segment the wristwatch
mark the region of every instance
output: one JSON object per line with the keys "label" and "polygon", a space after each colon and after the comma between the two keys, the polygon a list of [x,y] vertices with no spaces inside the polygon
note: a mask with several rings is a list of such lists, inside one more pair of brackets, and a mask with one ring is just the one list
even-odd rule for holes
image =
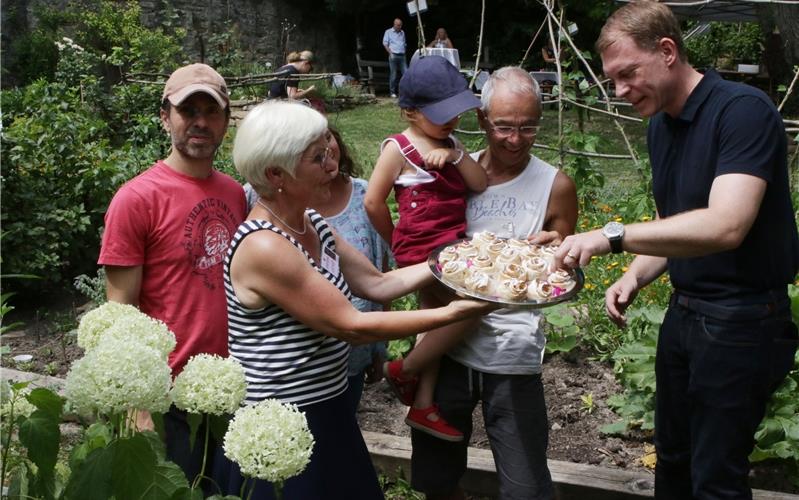
{"label": "wristwatch", "polygon": [[624,226],[622,223],[611,221],[606,224],[602,229],[602,233],[609,241],[612,253],[617,254],[622,252],[622,241],[624,234]]}

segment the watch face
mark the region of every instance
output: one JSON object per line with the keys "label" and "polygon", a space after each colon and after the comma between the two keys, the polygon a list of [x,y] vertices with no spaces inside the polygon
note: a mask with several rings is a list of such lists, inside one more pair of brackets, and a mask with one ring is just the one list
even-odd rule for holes
{"label": "watch face", "polygon": [[616,238],[622,236],[624,232],[624,228],[623,224],[614,221],[606,224],[603,229],[603,234],[608,238]]}

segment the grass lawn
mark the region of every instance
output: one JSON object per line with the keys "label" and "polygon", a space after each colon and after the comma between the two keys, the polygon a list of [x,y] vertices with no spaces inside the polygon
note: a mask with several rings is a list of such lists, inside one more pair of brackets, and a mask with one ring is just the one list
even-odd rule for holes
{"label": "grass lawn", "polygon": [[[381,99],[377,104],[362,106],[328,115],[329,123],[341,132],[345,142],[350,148],[357,163],[362,169],[364,178],[368,178],[379,155],[380,144],[389,135],[400,132],[407,127],[395,100]],[[585,119],[585,133],[600,135],[597,152],[611,154],[626,154],[627,151],[622,138],[611,118],[603,114],[593,113]],[[636,182],[640,180],[632,160],[596,159],[596,166],[606,177],[606,189],[608,196],[619,195],[631,181]],[[558,142],[558,128],[557,107],[547,106],[544,111],[541,131],[536,143],[555,147]],[[646,159],[645,124],[624,121],[623,125],[630,141],[639,153],[640,158]],[[482,135],[457,133],[458,138],[472,151],[484,148],[485,143]],[[470,112],[462,117],[459,130],[478,131],[476,113]],[[558,164],[558,152],[536,148],[533,153],[554,165]],[[564,110],[564,126],[577,130],[577,114],[574,109]]]}

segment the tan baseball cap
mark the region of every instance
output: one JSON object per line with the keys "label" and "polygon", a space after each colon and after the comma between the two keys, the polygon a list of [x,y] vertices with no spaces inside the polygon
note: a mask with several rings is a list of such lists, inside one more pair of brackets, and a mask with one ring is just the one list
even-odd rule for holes
{"label": "tan baseball cap", "polygon": [[229,98],[226,84],[223,77],[207,64],[196,63],[179,68],[174,71],[165,84],[162,100],[168,99],[171,104],[177,106],[181,104],[186,98],[195,93],[202,92],[212,96],[223,109],[229,105]]}

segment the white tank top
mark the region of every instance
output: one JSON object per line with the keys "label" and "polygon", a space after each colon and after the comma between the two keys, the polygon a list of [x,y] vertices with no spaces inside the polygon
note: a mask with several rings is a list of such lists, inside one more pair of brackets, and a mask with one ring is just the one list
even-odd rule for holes
{"label": "white tank top", "polygon": [[[484,192],[470,196],[467,205],[467,235],[486,230],[494,232],[499,236],[525,239],[541,230],[545,219],[552,186],[557,172],[556,168],[532,155],[527,167],[516,177],[501,184],[489,186]],[[545,339],[539,328],[540,314],[532,310],[502,309],[484,316],[475,335],[468,336],[448,353],[451,358],[471,368],[488,373],[509,374],[529,374],[540,373],[544,353]],[[471,155],[477,162],[480,152]]]}

